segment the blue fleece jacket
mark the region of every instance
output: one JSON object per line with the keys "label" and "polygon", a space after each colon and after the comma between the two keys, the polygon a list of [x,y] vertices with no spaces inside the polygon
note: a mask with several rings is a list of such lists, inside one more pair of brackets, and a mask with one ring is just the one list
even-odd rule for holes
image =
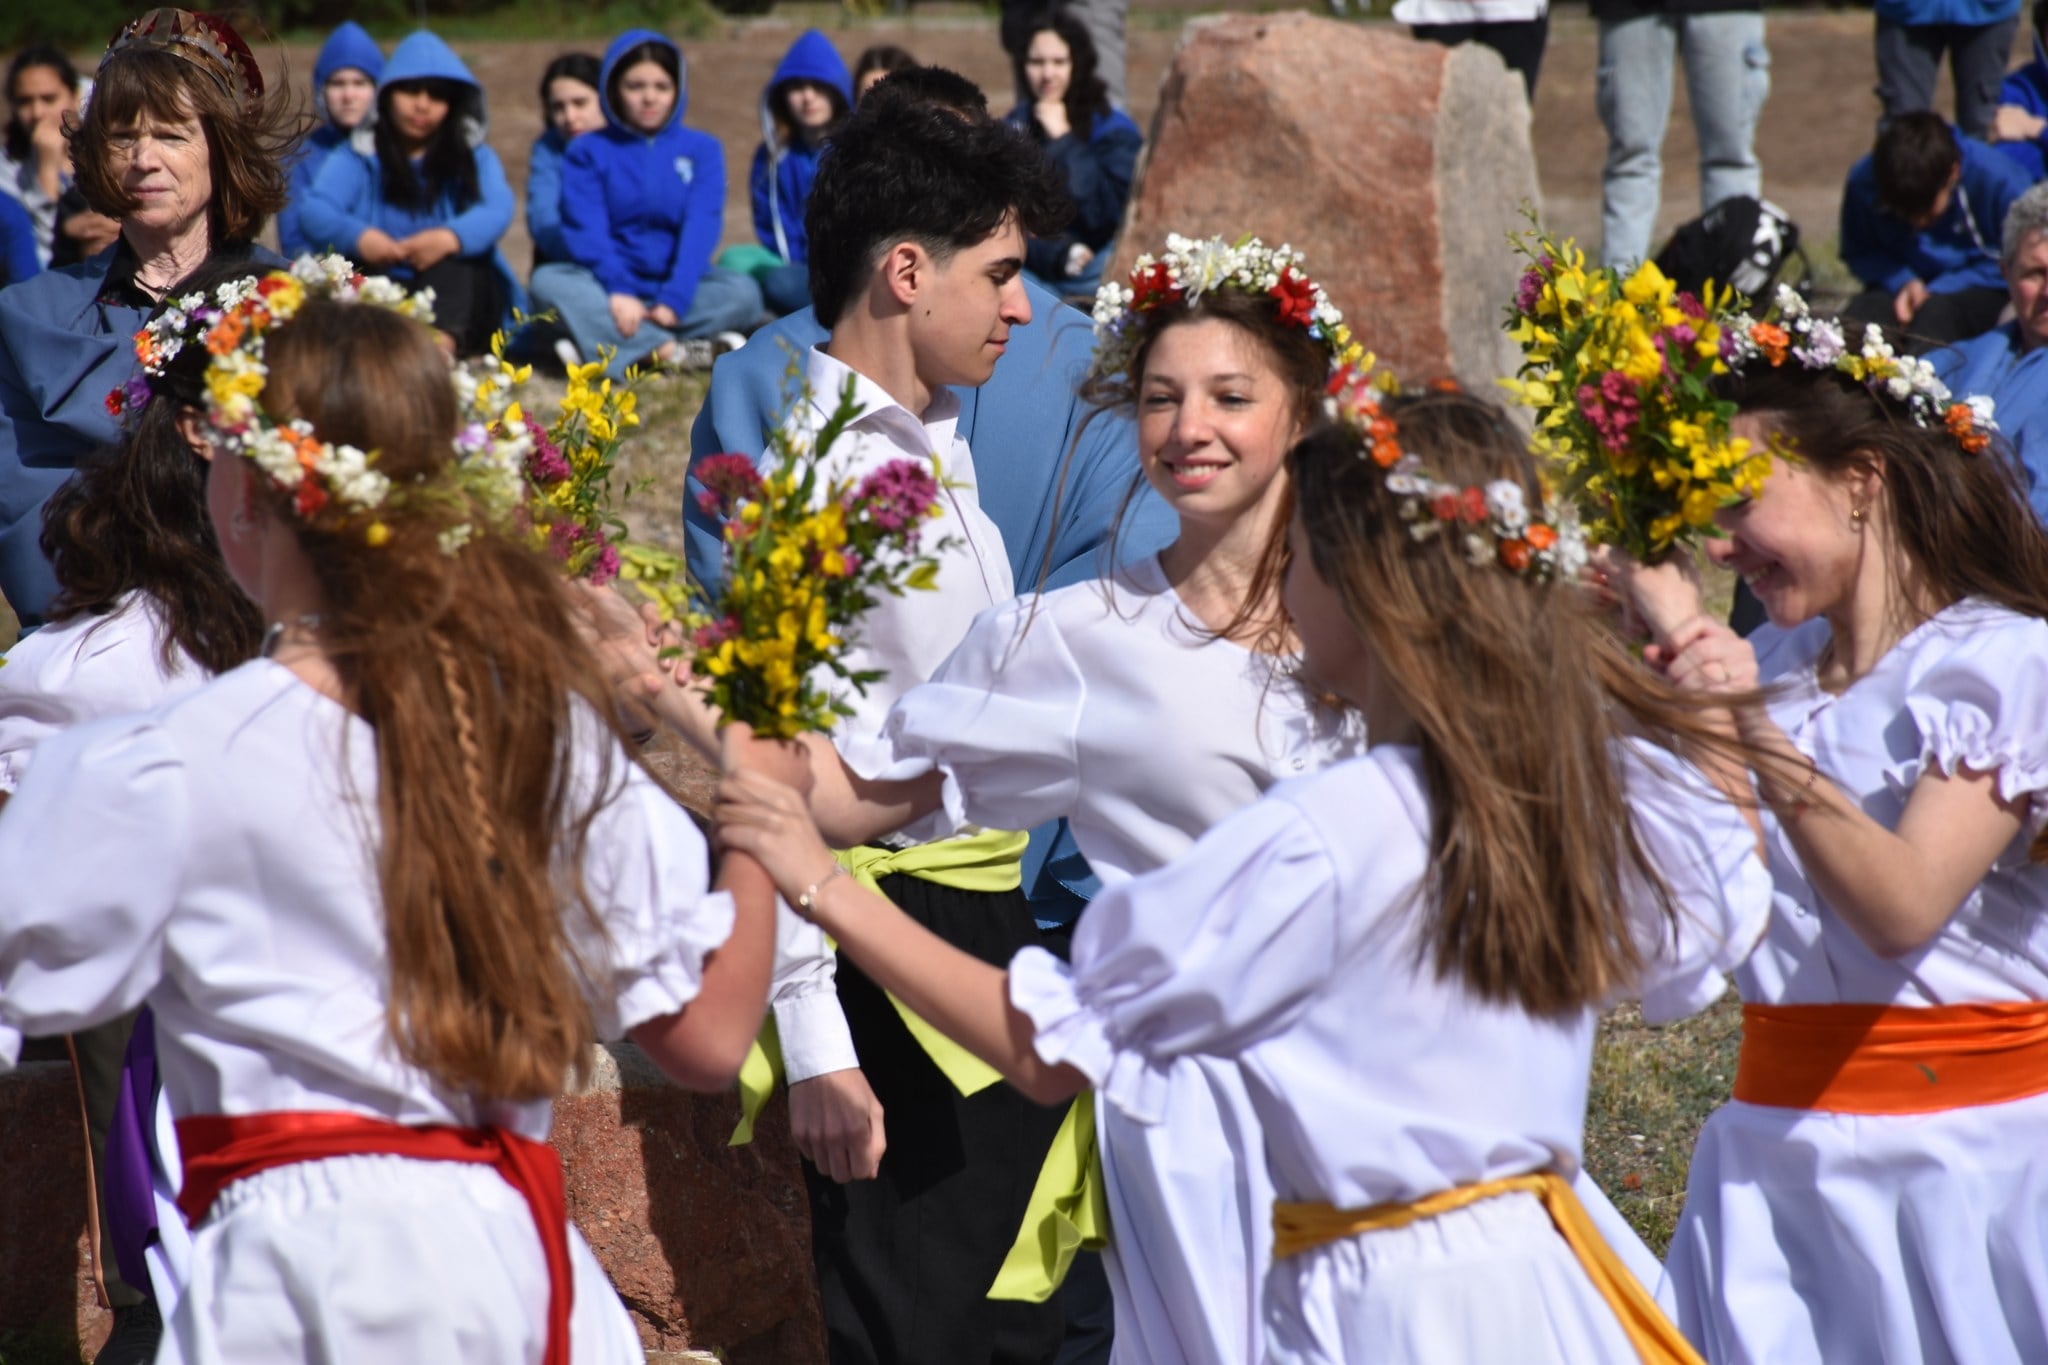
{"label": "blue fleece jacket", "polygon": [[[1999,104],[2016,106],[2037,117],[2048,118],[2048,50],[2037,33],[2032,39],[2033,61],[2009,73],[2001,86]],[[2048,177],[2048,129],[2040,137],[2026,142],[1999,142],[1992,145],[2017,162],[2031,184]]]}
{"label": "blue fleece jacket", "polygon": [[1958,135],[1962,176],[1946,212],[1926,229],[1915,230],[1902,219],[1878,209],[1873,155],[1866,155],[1850,170],[1839,219],[1842,260],[1867,287],[1895,292],[1916,277],[1937,294],[1979,287],[2004,288],[1998,262],[2004,217],[2013,202],[2031,186],[2014,161],[1983,143]]}
{"label": "blue fleece jacket", "polygon": [[525,208],[529,236],[533,245],[535,266],[570,259],[562,218],[562,166],[570,141],[558,130],[551,127],[533,141],[530,149]]}
{"label": "blue fleece jacket", "polygon": [[774,102],[778,88],[789,81],[812,80],[839,92],[839,111],[842,115],[852,106],[852,83],[844,62],[827,37],[815,28],[800,34],[783,58],[762,93],[759,112],[763,139],[754,156],[749,177],[754,220],[760,242],[788,262],[800,265],[808,260],[805,211],[823,147],[808,145],[800,137],[790,146],[782,146],[775,125]]}
{"label": "blue fleece jacket", "polygon": [[2020,9],[2020,0],[1876,0],[1873,8],[1879,21],[1913,27],[1944,25],[1983,27],[2014,17]]}
{"label": "blue fleece jacket", "polygon": [[11,196],[0,194],[0,287],[21,282],[38,273],[41,267],[36,248],[35,224],[25,207]]}
{"label": "blue fleece jacket", "polygon": [[1075,216],[1065,232],[1053,238],[1033,239],[1027,246],[1027,267],[1043,279],[1057,279],[1065,275],[1065,260],[1072,245],[1079,243],[1099,252],[1120,229],[1132,187],[1137,159],[1142,146],[1142,134],[1133,120],[1115,108],[1094,117],[1086,140],[1071,131],[1057,139],[1047,138],[1028,105],[1019,105],[1006,120],[1035,139],[1059,172],[1076,206]]}
{"label": "blue fleece jacket", "polygon": [[346,145],[351,131],[334,125],[324,103],[325,86],[332,77],[345,69],[361,70],[373,84],[379,80],[384,64],[383,52],[367,32],[352,20],[339,25],[322,45],[314,70],[314,100],[322,122],[308,136],[290,170],[288,203],[276,218],[281,250],[289,258],[315,250],[301,222],[303,207],[321,168],[333,152]]}
{"label": "blue fleece jacket", "polygon": [[[375,149],[373,128],[366,123],[352,134],[346,151],[330,156],[316,178],[301,221],[315,250],[330,248],[354,257],[356,242],[371,227],[400,239],[437,226],[452,229],[460,243],[459,256],[489,258],[515,308],[524,309],[524,291],[496,246],[516,211],[514,197],[496,154],[483,141],[487,129],[484,92],[457,55],[437,36],[421,30],[402,40],[385,67],[379,89],[414,80],[439,79],[454,83],[461,91],[448,116],[459,121],[476,163],[479,198],[463,209],[456,206],[452,189],[446,189],[426,208],[404,208],[382,199],[380,162]],[[397,279],[411,276],[409,266],[390,270]]]}
{"label": "blue fleece jacket", "polygon": [[[957,430],[973,452],[978,501],[1002,534],[1015,580],[1022,591],[1034,591],[1045,566],[1051,588],[1102,576],[1110,531],[1128,492],[1136,486],[1115,548],[1122,563],[1155,553],[1176,538],[1178,519],[1139,475],[1135,424],[1125,417],[1107,413],[1080,429],[1088,410],[1077,395],[1093,352],[1093,329],[1086,316],[1027,280],[1033,320],[1010,331],[1008,348],[987,384],[954,390],[962,403]],[[707,395],[691,430],[692,462],[721,451],[762,459],[766,431],[782,420],[791,349],[799,354],[829,337],[809,307],[758,330],[742,349],[716,361]],[[1062,820],[1035,830],[1023,864],[1024,885],[1042,922],[1068,922],[1098,885]],[[722,582],[721,525],[698,506],[699,480],[688,478],[683,508],[689,572],[708,586]]]}
{"label": "blue fleece jacket", "polygon": [[1996,423],[2001,436],[2017,454],[2029,487],[2029,499],[2038,516],[2048,522],[2048,347],[2026,350],[2018,322],[2009,322],[1984,334],[1930,353],[1927,358],[1937,375],[1958,398],[1984,394],[1994,399]]}
{"label": "blue fleece jacket", "polygon": [[[119,425],[106,409],[106,396],[136,373],[132,338],[152,309],[108,281],[118,262],[132,272],[134,257],[120,242],[87,261],[48,270],[0,292],[0,590],[27,626],[39,625],[58,585],[39,547],[43,504],[88,453],[119,439]],[[245,245],[224,247],[221,254],[242,251],[264,265],[283,264],[271,252]]]}
{"label": "blue fleece jacket", "polygon": [[[667,305],[679,318],[687,314],[722,232],[726,177],[722,145],[714,136],[682,126],[687,102],[687,71],[680,48],[651,30],[631,30],[612,42],[603,63],[601,92],[608,127],[574,139],[563,162],[562,221],[570,258],[590,271],[609,292]],[[651,134],[630,128],[609,101],[614,64],[631,49],[649,41],[675,49],[679,76],[676,104],[667,123]]]}

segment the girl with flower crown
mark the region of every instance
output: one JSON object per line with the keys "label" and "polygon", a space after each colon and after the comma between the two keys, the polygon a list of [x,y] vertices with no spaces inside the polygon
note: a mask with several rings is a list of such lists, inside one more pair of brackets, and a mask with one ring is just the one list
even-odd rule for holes
{"label": "girl with flower crown", "polygon": [[[1371,750],[1285,784],[1217,823],[1167,865],[1107,887],[1075,932],[1071,967],[1030,949],[1002,969],[952,955],[881,900],[836,878],[803,796],[752,773],[730,776],[717,793],[722,841],[750,852],[867,973],[1044,1103],[1093,1084],[1104,1108],[1137,1125],[1174,1125],[1185,1060],[1231,1061],[1242,1078],[1273,1190],[1276,1243],[1266,1285],[1264,1358],[1277,1362],[1590,1362],[1693,1359],[1572,1198],[1597,1010],[1625,992],[1664,1018],[1707,1004],[1764,926],[1769,888],[1744,816],[1663,745],[1725,745],[1695,706],[1639,670],[1566,587],[1583,555],[1572,533],[1540,518],[1535,466],[1495,407],[1455,393],[1387,401],[1345,385],[1358,426],[1316,431],[1289,454],[1295,504],[1284,600],[1307,676],[1364,717]],[[1141,1211],[1114,1233],[1151,1251],[1182,1230]]]}
{"label": "girl with flower crown", "polygon": [[708,1089],[728,1084],[761,1019],[771,948],[773,903],[758,867],[729,861],[711,893],[702,838],[614,737],[605,683],[579,651],[554,567],[489,527],[505,470],[457,460],[460,402],[432,333],[335,261],[270,274],[205,326],[208,505],[227,568],[270,624],[262,656],[152,711],[80,725],[46,740],[0,819],[0,1022],[8,1034],[78,1028],[149,1001],[184,1166],[179,1202],[193,1228],[191,1277],[158,1358],[165,1361],[472,1360],[639,1361],[638,1335],[564,1211],[559,1162],[544,1145],[553,1096],[588,1067],[594,1040],[629,1032],[678,1082]]}
{"label": "girl with flower crown", "polygon": [[1775,452],[1760,494],[1719,514],[1726,538],[1709,547],[1751,587],[1770,619],[1746,642],[1702,614],[1697,587],[1674,567],[1636,574],[1634,588],[1671,679],[1731,705],[1733,725],[1765,760],[1757,775],[1775,903],[1768,936],[1738,974],[1745,1028],[1733,1099],[1701,1131],[1666,1289],[1686,1332],[1714,1362],[2032,1361],[2048,1358],[2048,998],[2048,549],[2013,461],[1987,429],[1982,406],[1956,401],[1920,362],[1893,356],[1873,327],[1858,343],[1787,296],[1774,320],[1740,323],[1726,393],[1740,406],[1735,431]]}

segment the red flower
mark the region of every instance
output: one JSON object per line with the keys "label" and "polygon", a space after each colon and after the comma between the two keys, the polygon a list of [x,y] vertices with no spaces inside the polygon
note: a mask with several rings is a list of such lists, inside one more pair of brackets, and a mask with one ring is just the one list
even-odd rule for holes
{"label": "red flower", "polygon": [[1518,573],[1523,572],[1531,561],[1531,547],[1527,541],[1520,539],[1507,539],[1500,542],[1499,555],[1501,561],[1510,571]]}
{"label": "red flower", "polygon": [[762,488],[762,479],[752,460],[741,454],[720,453],[706,456],[696,462],[694,472],[710,498],[716,501],[706,506],[704,495],[700,495],[700,506],[709,514],[716,512],[721,504],[726,511],[743,501],[758,498]]}
{"label": "red flower", "polygon": [[1282,271],[1270,294],[1280,305],[1280,321],[1285,324],[1307,327],[1314,321],[1314,305],[1313,286],[1309,280],[1294,272],[1290,267]]}
{"label": "red flower", "polygon": [[267,298],[291,282],[290,277],[274,273],[262,279],[257,286],[257,291],[260,296]]}
{"label": "red flower", "polygon": [[1443,522],[1455,521],[1459,512],[1459,500],[1455,493],[1441,493],[1433,496],[1430,501],[1431,512],[1434,519]]}
{"label": "red flower", "polygon": [[1483,491],[1477,487],[1467,487],[1459,493],[1459,519],[1469,524],[1480,524],[1487,518],[1487,509]]}
{"label": "red flower", "polygon": [[1184,291],[1172,278],[1165,263],[1156,263],[1145,270],[1134,272],[1131,283],[1134,310],[1143,311],[1180,298]]}
{"label": "red flower", "polygon": [[124,391],[120,389],[109,390],[104,402],[105,408],[109,415],[117,418],[121,416],[124,408]]}
{"label": "red flower", "polygon": [[311,520],[326,504],[328,496],[323,486],[311,477],[301,479],[294,494],[294,502],[297,513],[302,519]]}

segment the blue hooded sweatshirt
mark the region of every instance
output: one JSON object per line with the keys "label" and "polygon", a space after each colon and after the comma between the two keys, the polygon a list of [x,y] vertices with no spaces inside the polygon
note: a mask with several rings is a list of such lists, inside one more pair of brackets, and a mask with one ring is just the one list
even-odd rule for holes
{"label": "blue hooded sweatshirt", "polygon": [[322,121],[308,136],[290,172],[288,203],[276,218],[281,250],[289,258],[314,250],[301,222],[302,207],[320,170],[331,154],[347,142],[351,131],[334,126],[323,101],[326,83],[339,72],[351,69],[363,72],[374,85],[378,81],[384,65],[383,53],[367,31],[351,20],[334,29],[319,52],[314,71],[314,99]]}
{"label": "blue hooded sweatshirt", "polygon": [[2029,500],[2037,515],[2048,523],[2048,347],[2026,350],[2018,322],[2013,321],[1962,342],[1932,352],[1926,357],[1936,374],[1958,399],[1981,394],[1994,399],[1994,418],[2002,438],[2017,454],[2029,487]]}
{"label": "blue hooded sweatshirt", "polygon": [[[2044,48],[2041,36],[2037,32],[2032,39],[2033,61],[2006,76],[2000,90],[1999,104],[2016,106],[2037,117],[2048,119],[2048,48]],[[1993,143],[1996,149],[2015,160],[2031,183],[2037,183],[2048,176],[2048,129],[2041,136],[2031,141]]]}
{"label": "blue hooded sweatshirt", "polygon": [[570,259],[562,218],[562,167],[570,141],[557,129],[551,126],[531,143],[526,191],[526,214],[529,236],[533,246],[535,266]]}
{"label": "blue hooded sweatshirt", "polygon": [[[1089,580],[1105,574],[1109,533],[1128,490],[1138,481],[1116,545],[1118,560],[1127,562],[1155,553],[1175,538],[1179,526],[1172,509],[1139,478],[1135,425],[1123,415],[1107,413],[1080,429],[1088,410],[1077,395],[1093,356],[1093,329],[1087,317],[1027,280],[1033,320],[1011,330],[1006,353],[985,385],[954,390],[962,405],[956,431],[974,454],[978,502],[1001,532],[1019,590],[1035,591],[1042,569],[1049,567],[1048,588]],[[766,431],[783,419],[789,350],[804,351],[829,337],[808,306],[759,330],[741,350],[719,358],[691,434],[692,463],[714,453],[731,452],[762,459]],[[1024,863],[1024,885],[1042,922],[1070,921],[1098,885],[1062,820],[1035,830]],[[713,586],[722,580],[721,527],[697,505],[702,483],[689,478],[684,501],[686,556],[691,574]]]}
{"label": "blue hooded sweatshirt", "polygon": [[[459,210],[449,189],[425,209],[403,208],[382,199],[380,166],[371,121],[354,130],[344,153],[329,156],[316,178],[302,215],[305,234],[315,250],[332,249],[354,257],[357,240],[371,227],[400,239],[437,226],[452,229],[460,243],[459,255],[468,258],[488,256],[514,309],[525,309],[524,291],[496,246],[515,214],[515,200],[499,159],[484,140],[487,129],[484,92],[457,55],[439,36],[421,30],[402,40],[386,65],[378,89],[415,80],[438,79],[454,83],[460,90],[448,117],[457,120],[475,158],[479,199]],[[409,278],[409,267],[392,268],[394,278]]]}
{"label": "blue hooded sweatshirt", "polygon": [[760,243],[794,265],[808,262],[804,216],[823,147],[807,145],[799,136],[789,147],[781,144],[776,130],[774,100],[778,88],[786,82],[810,79],[838,91],[841,116],[852,106],[852,86],[847,68],[828,38],[817,29],[809,29],[796,39],[771,77],[761,96],[760,117],[763,140],[752,161],[750,184],[755,226]]}
{"label": "blue hooded sweatshirt", "polygon": [[20,282],[38,273],[41,267],[36,248],[35,225],[26,208],[10,196],[0,194],[0,287]]}
{"label": "blue hooded sweatshirt", "polygon": [[[687,102],[687,69],[679,46],[651,30],[631,30],[616,38],[605,55],[600,86],[607,127],[574,139],[563,162],[562,202],[563,230],[571,260],[589,270],[607,291],[667,305],[679,318],[686,315],[722,233],[726,178],[722,145],[714,136],[682,126]],[[662,44],[675,52],[678,76],[676,104],[667,122],[651,135],[629,127],[609,102],[614,68],[623,55],[644,43]]]}
{"label": "blue hooded sweatshirt", "polygon": [[1076,214],[1065,232],[1052,238],[1033,238],[1027,245],[1026,267],[1044,279],[1059,279],[1065,274],[1064,263],[1072,245],[1081,244],[1098,253],[1120,230],[1132,188],[1143,136],[1132,118],[1113,108],[1094,116],[1086,140],[1071,131],[1058,138],[1047,138],[1030,105],[1019,105],[1005,120],[1038,142],[1049,161],[1055,166],[1076,206]]}
{"label": "blue hooded sweatshirt", "polygon": [[1934,293],[1949,293],[1968,288],[2005,288],[1999,264],[2003,223],[2011,205],[2031,184],[2013,160],[1975,139],[1956,135],[1961,157],[1961,178],[1945,214],[1924,229],[1915,229],[1903,220],[1878,208],[1874,156],[1866,155],[1853,166],[1846,183],[1840,217],[1840,249],[1843,262],[1868,287],[1894,293],[1916,277]]}

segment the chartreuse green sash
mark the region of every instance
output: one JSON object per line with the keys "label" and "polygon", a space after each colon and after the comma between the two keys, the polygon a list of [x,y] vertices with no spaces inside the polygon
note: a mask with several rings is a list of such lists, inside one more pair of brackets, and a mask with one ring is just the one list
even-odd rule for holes
{"label": "chartreuse green sash", "polygon": [[1062,1282],[1078,1250],[1100,1251],[1108,1242],[1110,1227],[1096,1128],[1094,1094],[1086,1090],[1074,1099],[1053,1141],[1032,1192],[1020,1231],[987,1295],[990,1299],[1046,1302]]}
{"label": "chartreuse green sash", "polygon": [[[1022,832],[985,831],[971,836],[893,849],[864,846],[833,854],[857,882],[878,894],[881,877],[903,873],[963,892],[998,893],[1016,890],[1021,884],[1021,859],[1029,837]],[[890,1000],[909,1031],[962,1095],[973,1095],[1001,1079],[1000,1073],[945,1036],[891,995]],[[739,1081],[743,1113],[728,1145],[741,1145],[751,1141],[755,1120],[785,1073],[772,1014],[742,1066]]]}

